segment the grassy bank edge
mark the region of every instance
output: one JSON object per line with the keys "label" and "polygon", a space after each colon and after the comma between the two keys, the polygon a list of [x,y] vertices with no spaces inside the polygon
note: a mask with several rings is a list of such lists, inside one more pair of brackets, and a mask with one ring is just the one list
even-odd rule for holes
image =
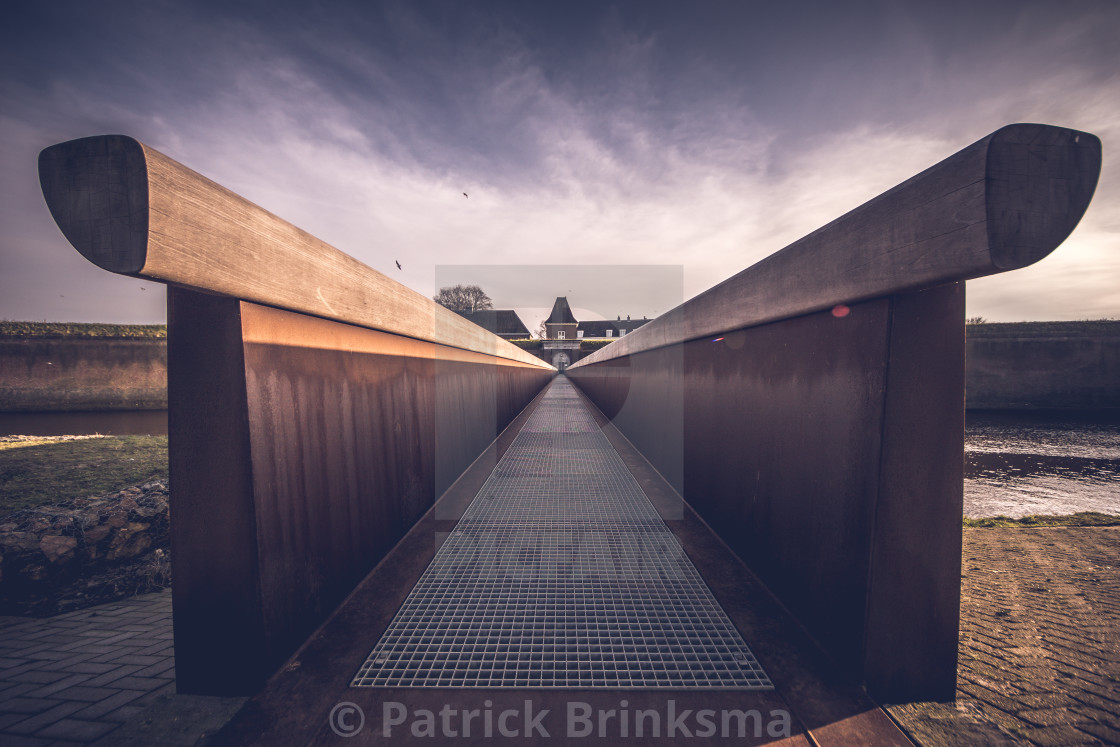
{"label": "grassy bank edge", "polygon": [[27,437],[16,439],[8,437],[0,441],[0,516],[24,509],[65,503],[75,498],[100,495],[157,480],[168,480],[167,436],[99,436],[86,438],[62,437]]}
{"label": "grassy bank edge", "polygon": [[1120,515],[1114,515],[1095,512],[1079,512],[1074,514],[1064,515],[1030,515],[1018,518],[1013,518],[1002,516],[979,518],[964,517],[963,524],[964,528],[1015,528],[1120,526]]}
{"label": "grassy bank edge", "polygon": [[70,337],[93,338],[166,338],[166,325],[110,324],[105,323],[43,322],[13,321],[4,320],[0,322],[0,337]]}

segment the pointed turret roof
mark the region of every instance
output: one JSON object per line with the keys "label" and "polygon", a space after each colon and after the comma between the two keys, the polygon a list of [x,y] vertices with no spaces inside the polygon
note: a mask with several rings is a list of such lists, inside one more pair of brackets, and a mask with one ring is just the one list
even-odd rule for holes
{"label": "pointed turret roof", "polygon": [[566,297],[557,297],[552,310],[551,314],[546,323],[551,324],[578,324],[572,313],[568,304]]}

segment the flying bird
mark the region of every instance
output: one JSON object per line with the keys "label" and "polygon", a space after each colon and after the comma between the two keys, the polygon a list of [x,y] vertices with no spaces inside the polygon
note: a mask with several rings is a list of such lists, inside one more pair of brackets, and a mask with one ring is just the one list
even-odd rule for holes
{"label": "flying bird", "polygon": [[462,193],[464,197],[469,199],[469,195],[465,192]]}
{"label": "flying bird", "polygon": [[400,261],[394,260],[398,270],[404,270],[399,262]]}

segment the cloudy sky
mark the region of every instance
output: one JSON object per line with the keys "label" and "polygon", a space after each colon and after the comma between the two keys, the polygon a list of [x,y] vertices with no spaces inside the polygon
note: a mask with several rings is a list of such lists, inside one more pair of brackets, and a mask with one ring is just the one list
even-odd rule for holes
{"label": "cloudy sky", "polygon": [[483,278],[498,307],[517,307],[531,329],[559,294],[590,315],[657,315],[1009,122],[1035,121],[1087,130],[1103,138],[1105,158],[1101,184],[1084,220],[1063,246],[1033,268],[969,283],[968,313],[1000,321],[1120,317],[1120,58],[1120,3],[1110,0],[735,2],[427,2],[77,2],[55,0],[7,9],[0,40],[0,319],[155,322],[165,318],[161,286],[111,275],[85,262],[55,228],[37,187],[36,153],[52,143],[94,134],[123,133],[136,137],[427,296],[449,280]]}

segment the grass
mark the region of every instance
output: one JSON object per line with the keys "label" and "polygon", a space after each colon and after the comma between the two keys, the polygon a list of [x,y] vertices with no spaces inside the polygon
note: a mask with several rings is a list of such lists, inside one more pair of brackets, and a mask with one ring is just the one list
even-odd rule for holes
{"label": "grass", "polygon": [[534,339],[510,339],[509,342],[524,350],[537,350],[540,346],[540,340]]}
{"label": "grass", "polygon": [[1013,518],[1002,516],[974,519],[965,517],[963,524],[965,528],[1008,528],[1116,526],[1120,525],[1120,516],[1093,512],[1080,512],[1075,514],[1065,515],[1030,515],[1019,518]]}
{"label": "grass", "polygon": [[121,489],[156,479],[166,480],[168,475],[167,436],[102,436],[89,439],[67,440],[51,437],[35,437],[25,440],[0,442],[0,516],[18,510]]}
{"label": "grass", "polygon": [[46,322],[0,321],[0,336],[31,337],[84,337],[107,338],[166,338],[166,325],[142,325],[87,323],[60,323]]}

